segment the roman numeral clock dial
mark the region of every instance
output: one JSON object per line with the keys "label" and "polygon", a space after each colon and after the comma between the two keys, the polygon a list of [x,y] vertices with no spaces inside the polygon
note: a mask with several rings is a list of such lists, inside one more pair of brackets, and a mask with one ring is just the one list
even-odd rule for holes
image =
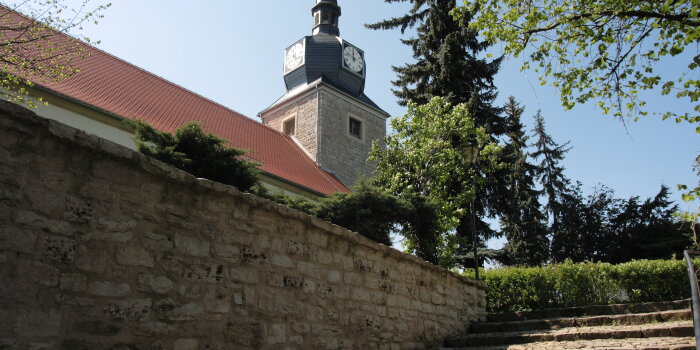
{"label": "roman numeral clock dial", "polygon": [[364,63],[363,54],[356,48],[352,46],[346,46],[343,52],[343,56],[344,62],[347,68],[356,73],[361,74],[364,68]]}

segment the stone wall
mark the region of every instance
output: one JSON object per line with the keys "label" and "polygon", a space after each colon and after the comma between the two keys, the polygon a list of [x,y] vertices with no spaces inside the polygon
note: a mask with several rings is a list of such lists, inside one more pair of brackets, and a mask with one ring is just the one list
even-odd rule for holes
{"label": "stone wall", "polygon": [[[383,141],[386,135],[386,118],[371,111],[360,102],[346,97],[328,88],[320,87],[319,107],[321,118],[318,163],[326,169],[331,169],[339,180],[348,186],[354,185],[359,176],[371,177],[376,167],[376,163],[367,161],[374,140]],[[362,140],[349,133],[349,117],[356,118],[362,122]]]}
{"label": "stone wall", "polygon": [[284,132],[283,127],[283,122],[293,117],[296,119],[295,135],[294,136],[305,149],[315,162],[318,154],[318,97],[316,92],[307,95],[283,108],[277,110],[269,114],[262,115],[263,123],[280,132]]}
{"label": "stone wall", "polygon": [[44,118],[4,102],[0,106],[0,349],[33,350],[96,350],[351,349],[404,350],[429,348],[448,336],[463,333],[470,322],[484,316],[484,286],[431,265],[343,229],[220,184],[197,178],[122,147]]}

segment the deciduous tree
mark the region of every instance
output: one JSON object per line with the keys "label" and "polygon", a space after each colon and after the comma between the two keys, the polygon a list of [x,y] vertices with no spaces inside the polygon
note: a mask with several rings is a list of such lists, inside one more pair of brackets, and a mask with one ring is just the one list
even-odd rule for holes
{"label": "deciduous tree", "polygon": [[77,68],[73,65],[74,61],[87,55],[80,41],[90,42],[89,38],[81,34],[82,25],[90,22],[97,23],[103,16],[103,11],[111,5],[97,0],[83,0],[75,7],[68,5],[62,0],[1,0],[0,5],[0,95],[3,99],[31,106],[35,104],[35,99],[28,96],[28,88],[38,83],[58,82],[78,72]]}
{"label": "deciduous tree", "polygon": [[[444,232],[457,229],[456,237],[453,233],[441,241],[457,244],[455,237],[462,240],[470,240],[470,230],[464,232],[465,223],[468,219],[469,207],[477,192],[494,170],[502,166],[499,161],[501,146],[494,142],[484,127],[478,127],[466,104],[452,106],[443,98],[435,97],[428,104],[420,106],[414,103],[409,103],[407,112],[403,117],[392,119],[391,125],[396,132],[387,138],[385,150],[376,143],[371,153],[371,159],[378,161],[377,174],[377,182],[400,196],[406,194],[426,196],[436,203],[441,225]],[[443,253],[447,252],[448,260],[454,252],[454,247],[439,247]]]}

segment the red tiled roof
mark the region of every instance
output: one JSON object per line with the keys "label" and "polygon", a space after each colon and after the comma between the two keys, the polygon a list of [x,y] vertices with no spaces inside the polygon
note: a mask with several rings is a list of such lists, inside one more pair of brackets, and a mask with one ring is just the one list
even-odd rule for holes
{"label": "red tiled roof", "polygon": [[[159,130],[170,132],[190,121],[201,121],[206,131],[229,141],[232,146],[248,150],[247,156],[260,163],[261,170],[325,195],[349,191],[341,182],[318,166],[290,137],[190,91],[87,44],[81,43],[88,55],[73,62],[73,66],[81,71],[60,82],[46,82],[36,81],[36,83],[70,98],[126,118],[144,120]],[[68,40],[65,35],[59,33],[60,37],[50,39]]]}

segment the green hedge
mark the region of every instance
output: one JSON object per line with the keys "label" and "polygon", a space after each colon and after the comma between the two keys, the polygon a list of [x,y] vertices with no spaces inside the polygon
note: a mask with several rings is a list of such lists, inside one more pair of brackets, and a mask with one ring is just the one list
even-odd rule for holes
{"label": "green hedge", "polygon": [[[686,264],[684,260],[642,260],[616,265],[605,263],[576,263],[568,262],[536,268],[505,268],[488,270],[482,273],[482,278],[487,286],[487,309],[488,313],[535,310],[554,308],[622,303],[632,303],[677,300],[691,297]],[[700,267],[700,260],[696,260],[695,265]]]}

